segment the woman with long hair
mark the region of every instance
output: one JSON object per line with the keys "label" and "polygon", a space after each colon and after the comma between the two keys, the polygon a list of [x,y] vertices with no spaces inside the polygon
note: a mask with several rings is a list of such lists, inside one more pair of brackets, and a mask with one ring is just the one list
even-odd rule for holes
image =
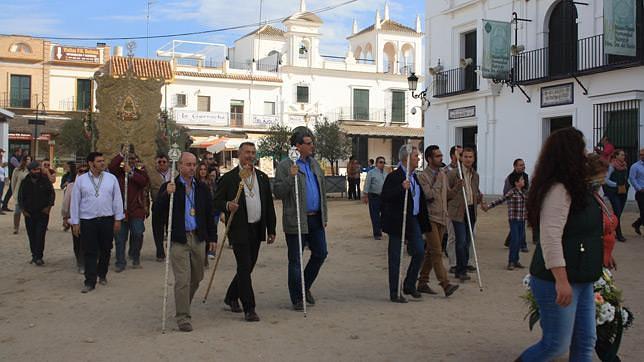
{"label": "woman with long hair", "polygon": [[627,241],[622,234],[621,225],[621,216],[625,206],[627,198],[629,186],[628,179],[628,165],[626,161],[626,154],[622,149],[618,149],[612,154],[605,181],[604,190],[605,195],[609,200],[617,217],[618,221],[616,232],[618,241],[623,242]]}
{"label": "woman with long hair", "polygon": [[12,175],[11,181],[11,185],[13,192],[15,202],[14,213],[14,229],[13,234],[18,234],[20,225],[20,220],[22,212],[18,201],[18,197],[22,181],[28,176],[29,172],[27,167],[32,161],[32,156],[24,156],[21,160],[19,167],[15,169]]}
{"label": "woman with long hair", "polygon": [[602,210],[594,196],[594,187],[591,187],[586,154],[586,144],[582,133],[574,128],[565,128],[552,133],[546,141],[539,156],[527,202],[528,222],[539,234],[539,240],[535,250],[530,268],[531,279],[530,286],[539,308],[542,337],[540,341],[523,352],[517,361],[550,361],[568,352],[570,361],[592,361],[596,338],[595,309],[593,283],[601,276],[603,257],[603,229]]}
{"label": "woman with long hair", "polygon": [[[207,164],[203,161],[198,164],[197,169],[196,175],[197,181],[201,182],[207,185],[210,191],[211,203],[215,202],[214,201],[214,195],[217,187],[215,178],[209,173],[209,169]],[[206,252],[205,265],[207,268],[208,264],[208,258],[214,257],[216,250],[216,243],[205,243]],[[215,216],[215,221],[218,222],[219,214],[218,212]]]}

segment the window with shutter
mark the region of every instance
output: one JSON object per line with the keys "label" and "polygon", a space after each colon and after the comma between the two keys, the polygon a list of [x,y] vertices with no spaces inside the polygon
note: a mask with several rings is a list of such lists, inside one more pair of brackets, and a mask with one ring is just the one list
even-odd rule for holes
{"label": "window with shutter", "polygon": [[31,76],[25,75],[11,75],[10,92],[10,106],[20,108],[31,108]]}
{"label": "window with shutter", "polygon": [[276,114],[275,109],[275,102],[264,102],[264,115],[274,115]]}
{"label": "window with shutter", "polygon": [[91,80],[87,79],[77,79],[76,98],[76,111],[83,111],[91,109],[91,97],[92,93],[91,86]]}
{"label": "window with shutter", "polygon": [[353,89],[353,116],[354,120],[369,120],[369,90],[363,89]]}
{"label": "window with shutter", "polygon": [[198,96],[198,101],[197,110],[203,112],[210,112],[210,96]]}
{"label": "window with shutter", "polygon": [[184,94],[176,94],[176,107],[185,107],[187,103],[186,95]]}
{"label": "window with shutter", "polygon": [[404,123],[405,121],[405,92],[401,91],[392,91],[391,119],[391,122]]}
{"label": "window with shutter", "polygon": [[309,103],[309,87],[307,86],[297,86],[297,102],[300,103]]}

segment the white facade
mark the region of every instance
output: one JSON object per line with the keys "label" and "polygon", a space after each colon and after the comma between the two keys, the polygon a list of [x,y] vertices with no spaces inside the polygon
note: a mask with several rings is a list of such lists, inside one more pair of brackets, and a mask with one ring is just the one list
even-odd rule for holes
{"label": "white facade", "polygon": [[[611,133],[617,147],[629,147],[631,160],[637,160],[637,151],[644,143],[644,114],[641,110],[644,78],[642,49],[638,49],[638,56],[627,60],[621,67],[612,67],[601,46],[588,46],[589,42],[600,45],[603,32],[603,4],[601,0],[589,2],[589,6],[575,5],[577,13],[577,38],[566,59],[574,58],[568,74],[557,74],[556,68],[566,63],[560,59],[550,58],[543,49],[549,46],[549,36],[556,40],[555,25],[550,25],[560,0],[539,0],[527,2],[504,0],[488,1],[468,0],[441,2],[426,0],[427,63],[430,69],[440,62],[442,66],[427,82],[434,95],[426,115],[425,145],[437,144],[446,152],[450,146],[475,141],[478,151],[478,166],[481,177],[481,191],[487,194],[501,194],[505,177],[512,171],[512,163],[515,158],[523,158],[526,162],[529,175],[536,162],[542,143],[555,128],[569,124],[583,131],[590,151],[604,133]],[[530,99],[529,103],[518,87],[502,86],[481,78],[481,72],[475,72],[476,84],[470,88],[461,81],[456,87],[438,83],[454,75],[448,71],[458,67],[461,60],[466,57],[465,33],[476,31],[476,57],[473,64],[482,64],[482,19],[511,22],[513,11],[520,17],[532,22],[519,21],[517,45],[525,46],[525,51],[518,54],[515,68],[516,80]],[[528,64],[543,53],[542,62],[531,68]],[[550,56],[556,53],[550,46]]]}

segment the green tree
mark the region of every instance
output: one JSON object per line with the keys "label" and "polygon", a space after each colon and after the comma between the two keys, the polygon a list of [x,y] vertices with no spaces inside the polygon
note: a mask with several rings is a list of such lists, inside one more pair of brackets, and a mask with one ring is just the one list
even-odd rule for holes
{"label": "green tree", "polygon": [[328,160],[332,167],[332,172],[334,176],[338,173],[337,166],[337,161],[346,159],[351,155],[352,145],[350,140],[345,132],[343,132],[338,123],[329,121],[325,117],[324,121],[316,122],[314,129],[316,148],[316,153],[320,158]]}
{"label": "green tree", "polygon": [[280,124],[274,124],[269,127],[266,136],[262,137],[257,149],[258,157],[271,157],[274,163],[277,163],[287,157],[290,147],[290,143],[289,139],[293,130],[289,126]]}
{"label": "green tree", "polygon": [[171,116],[167,116],[162,112],[161,126],[156,138],[157,153],[162,154],[167,154],[173,142],[176,142],[181,150],[185,151],[189,149],[192,141],[187,128],[177,125],[176,121],[173,120]]}
{"label": "green tree", "polygon": [[65,122],[56,140],[60,150],[65,153],[76,156],[84,156],[91,152],[92,145],[91,144],[91,134],[86,131],[83,121],[78,118],[74,118]]}

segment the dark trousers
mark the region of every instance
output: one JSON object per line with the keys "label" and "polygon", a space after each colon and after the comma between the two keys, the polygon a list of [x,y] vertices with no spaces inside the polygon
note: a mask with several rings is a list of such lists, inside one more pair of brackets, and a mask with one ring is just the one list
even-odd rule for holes
{"label": "dark trousers", "polygon": [[135,265],[140,263],[140,256],[143,240],[143,234],[145,230],[144,219],[139,219],[131,218],[127,221],[123,221],[119,233],[115,235],[115,250],[116,261],[115,265],[118,267],[125,267],[127,263],[125,256],[126,243],[129,239],[129,244],[128,255]]}
{"label": "dark trousers", "polygon": [[[406,237],[407,241],[407,250],[411,258],[403,284],[403,290],[411,291],[415,291],[416,284],[424,259],[424,248],[425,244],[423,240],[421,228],[417,217],[408,217],[407,233]],[[398,292],[401,253],[401,236],[389,234],[388,255],[389,285],[390,293],[390,297],[395,298]]]}
{"label": "dark trousers", "polygon": [[[464,216],[464,221],[462,222],[453,221],[454,230],[456,239],[455,242],[455,251],[457,259],[456,272],[454,273],[458,276],[467,273],[467,268],[470,256],[469,254],[469,250],[471,242],[471,238],[467,221],[467,212]],[[476,223],[475,207],[474,205],[468,206],[471,219],[471,226],[473,231]]]}
{"label": "dark trousers", "polygon": [[373,237],[382,236],[382,225],[381,206],[381,202],[380,195],[373,193],[368,193],[368,202],[369,210],[373,231]]}
{"label": "dark trousers", "polygon": [[636,200],[638,205],[640,216],[635,222],[634,225],[638,227],[644,225],[644,191],[640,191],[636,193]]}
{"label": "dark trousers", "polygon": [[349,187],[348,196],[349,199],[358,200],[360,199],[360,178],[348,178],[348,183]]}
{"label": "dark trousers", "polygon": [[25,222],[33,261],[38,260],[43,258],[45,243],[45,237],[50,216],[41,212],[37,212],[25,217]]}
{"label": "dark trousers", "polygon": [[525,220],[509,220],[511,229],[511,240],[509,248],[509,257],[508,259],[509,263],[519,263],[519,252],[521,247],[521,243],[525,241]]}
{"label": "dark trousers", "polygon": [[81,219],[80,223],[81,241],[81,246],[84,252],[85,266],[85,285],[94,287],[98,278],[106,278],[112,247],[112,241],[114,237],[114,217],[102,217],[87,220]]}
{"label": "dark trousers", "polygon": [[164,242],[165,231],[165,227],[167,223],[167,220],[163,220],[163,217],[157,212],[152,212],[152,229],[154,241],[156,248],[156,258],[165,258]]}
{"label": "dark trousers", "polygon": [[236,240],[232,241],[233,249],[237,265],[236,274],[229,286],[226,295],[226,300],[229,301],[240,299],[242,303],[245,312],[254,311],[256,304],[252,284],[251,275],[257,260],[261,242],[259,239],[260,230],[260,223],[257,223],[248,225],[249,233],[249,240]]}
{"label": "dark trousers", "polygon": [[[307,245],[311,251],[311,257],[304,270],[305,289],[309,290],[314,282],[328,253],[324,227],[320,212],[315,215],[307,216],[308,230],[308,234],[302,234],[302,249]],[[288,284],[290,297],[293,304],[302,301],[300,264],[298,245],[298,234],[285,234],[288,248]]]}
{"label": "dark trousers", "polygon": [[73,239],[73,249],[76,261],[77,267],[84,267],[84,257],[83,250],[81,244],[81,240],[80,236],[78,236],[72,235]]}
{"label": "dark trousers", "polygon": [[12,194],[13,185],[10,184],[2,202],[2,208],[6,208],[5,209],[9,206],[8,205],[10,198],[11,200]]}
{"label": "dark trousers", "polygon": [[605,195],[609,200],[613,209],[614,214],[618,217],[618,223],[616,233],[619,238],[623,237],[621,227],[621,216],[625,207],[627,199],[627,194],[619,194],[615,191],[605,188]]}

